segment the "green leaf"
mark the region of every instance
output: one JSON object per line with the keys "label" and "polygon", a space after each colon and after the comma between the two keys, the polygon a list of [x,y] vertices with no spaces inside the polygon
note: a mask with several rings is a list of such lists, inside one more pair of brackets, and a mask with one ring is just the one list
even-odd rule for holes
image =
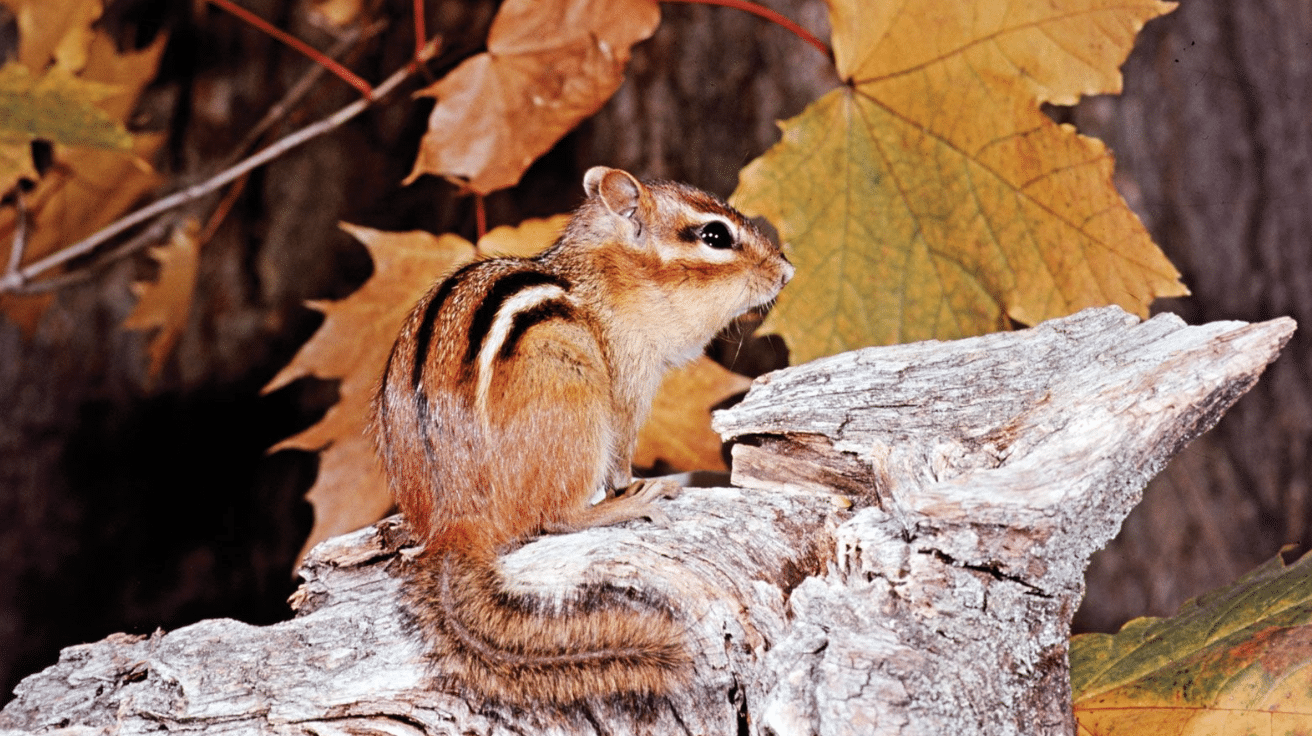
{"label": "green leaf", "polygon": [[13,143],[42,139],[61,144],[130,151],[132,145],[131,136],[123,126],[94,104],[120,91],[116,86],[83,80],[58,70],[53,70],[38,77],[33,76],[24,65],[11,63],[0,68],[0,140]]}
{"label": "green leaf", "polygon": [[1187,602],[1174,617],[1166,619],[1142,618],[1129,622],[1117,635],[1089,634],[1072,638],[1070,657],[1074,708],[1082,733],[1225,734],[1312,732],[1312,554],[1287,566],[1277,557],[1231,585]]}

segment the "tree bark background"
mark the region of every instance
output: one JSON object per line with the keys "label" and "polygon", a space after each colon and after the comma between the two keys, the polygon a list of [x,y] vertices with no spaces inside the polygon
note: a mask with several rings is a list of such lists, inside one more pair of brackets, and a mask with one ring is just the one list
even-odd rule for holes
{"label": "tree bark background", "polygon": [[[140,260],[117,265],[86,285],[64,291],[30,343],[0,319],[0,641],[0,702],[19,678],[55,661],[58,648],[120,631],[144,633],[221,615],[261,624],[287,616],[291,562],[310,523],[302,496],[314,478],[315,458],[300,452],[264,456],[265,447],[314,421],[333,399],[332,385],[305,381],[265,398],[256,393],[319,324],[303,299],[343,297],[369,275],[363,250],[335,227],[340,219],[380,228],[419,228],[473,235],[473,208],[444,184],[427,179],[402,189],[430,102],[408,103],[403,94],[360,120],[275,162],[252,177],[215,239],[202,250],[199,288],[187,331],[160,381],[146,381],[143,336],[118,329],[132,302],[126,284],[144,271]],[[1126,68],[1126,93],[1054,112],[1109,143],[1118,156],[1118,183],[1195,294],[1164,306],[1192,323],[1218,319],[1312,318],[1312,229],[1307,206],[1312,193],[1312,7],[1304,0],[1253,0],[1240,4],[1185,0],[1175,13],[1148,24]],[[792,116],[837,80],[818,54],[785,32],[734,10],[665,4],[657,36],[635,48],[628,81],[610,105],[531,169],[521,188],[488,199],[489,226],[565,210],[577,202],[581,172],[594,162],[626,167],[643,175],[682,179],[727,196],[740,167],[776,140],[774,120]],[[1167,469],[1110,550],[1094,560],[1082,623],[1111,629],[1132,615],[1169,613],[1185,598],[1232,579],[1288,542],[1305,543],[1309,514],[1307,453],[1312,429],[1308,339],[1300,332],[1249,397]],[[192,175],[222,156],[306,68],[309,62],[216,9],[163,0],[115,0],[103,21],[130,44],[163,27],[172,34],[160,77],[143,105],[144,118],[171,131],[165,174]],[[429,29],[449,39],[437,72],[479,46],[495,4],[489,0],[429,0]],[[347,62],[375,81],[402,64],[412,46],[408,0],[380,0],[388,27]],[[243,0],[243,6],[323,47],[326,37],[306,22],[301,0]],[[354,91],[329,79],[291,125],[314,119],[351,99]],[[821,0],[766,0],[827,39]]]}
{"label": "tree bark background", "polygon": [[[1249,0],[1240,4],[1184,0],[1174,13],[1147,25],[1124,69],[1125,94],[1085,101],[1074,112],[1073,121],[1083,132],[1104,139],[1117,155],[1117,185],[1181,273],[1193,296],[1158,302],[1156,310],[1178,312],[1190,325],[1220,319],[1261,320],[1288,314],[1304,326],[1312,324],[1312,111],[1312,4],[1304,0]],[[1307,549],[1312,511],[1309,484],[1312,465],[1312,338],[1300,329],[1261,383],[1215,428],[1180,454],[1147,490],[1144,502],[1130,515],[1119,538],[1090,565],[1087,598],[1076,624],[1110,631],[1132,616],[1172,614],[1182,601],[1239,576],[1289,542]]]}

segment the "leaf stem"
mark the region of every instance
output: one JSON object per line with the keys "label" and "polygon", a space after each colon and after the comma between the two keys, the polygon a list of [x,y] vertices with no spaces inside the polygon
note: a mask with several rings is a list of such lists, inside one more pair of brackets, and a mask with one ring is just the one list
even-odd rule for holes
{"label": "leaf stem", "polygon": [[[383,98],[408,78],[419,65],[414,60],[394,73],[374,90],[374,96],[355,101],[330,116],[286,136],[249,157],[206,180],[169,195],[110,224],[82,240],[58,251],[20,270],[0,276],[0,292],[16,291],[40,274],[90,252],[102,243],[132,227],[169,210],[209,194],[290,150],[312,139],[339,127],[371,106],[375,100]],[[434,37],[421,51],[418,61],[422,62],[432,58],[441,42],[440,37]]]}
{"label": "leaf stem", "polygon": [[416,49],[416,57],[422,54],[423,44],[423,39],[427,38],[424,5],[424,0],[413,0],[414,22],[414,34]]}
{"label": "leaf stem", "polygon": [[780,13],[747,0],[662,0],[666,2],[678,2],[690,4],[701,4],[714,5],[732,8],[754,14],[780,26],[791,32],[818,50],[828,58],[832,59],[832,51],[827,45],[798,24]]}
{"label": "leaf stem", "polygon": [[368,100],[377,93],[367,82],[342,65],[295,37],[270,24],[258,16],[228,0],[206,0],[287,45],[295,49],[316,63],[326,68],[344,81],[356,88]]}

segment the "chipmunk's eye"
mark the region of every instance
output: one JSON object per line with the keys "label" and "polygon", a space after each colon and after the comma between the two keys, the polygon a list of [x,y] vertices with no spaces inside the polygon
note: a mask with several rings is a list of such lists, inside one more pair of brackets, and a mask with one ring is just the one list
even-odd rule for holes
{"label": "chipmunk's eye", "polygon": [[727,225],[723,221],[713,220],[704,224],[700,229],[698,236],[700,240],[712,248],[723,249],[732,248],[734,244],[733,236]]}

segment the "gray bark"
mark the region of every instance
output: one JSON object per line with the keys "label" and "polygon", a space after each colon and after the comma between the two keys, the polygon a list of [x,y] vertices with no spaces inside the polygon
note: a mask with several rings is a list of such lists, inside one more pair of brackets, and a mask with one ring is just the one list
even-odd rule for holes
{"label": "gray bark", "polygon": [[1248,389],[1293,333],[1293,320],[1187,326],[1170,315],[1143,322],[1110,308],[1087,311],[1022,332],[856,351],[759,378],[745,402],[716,416],[717,431],[736,440],[734,488],[690,489],[666,504],[669,525],[634,524],[538,539],[503,557],[504,573],[515,587],[551,596],[578,584],[605,581],[651,589],[677,602],[696,664],[697,682],[640,720],[619,709],[557,714],[475,709],[454,695],[433,689],[417,639],[399,608],[398,559],[412,551],[396,518],[322,544],[306,560],[294,620],[265,627],[218,619],[143,638],[124,635],[65,649],[58,664],[25,680],[0,716],[0,733],[141,733],[166,729],[213,733],[349,733],[507,734],[512,733],[1073,734],[1067,663],[1069,621],[1083,593],[1083,574],[1091,554],[1113,537],[1149,478]]}

